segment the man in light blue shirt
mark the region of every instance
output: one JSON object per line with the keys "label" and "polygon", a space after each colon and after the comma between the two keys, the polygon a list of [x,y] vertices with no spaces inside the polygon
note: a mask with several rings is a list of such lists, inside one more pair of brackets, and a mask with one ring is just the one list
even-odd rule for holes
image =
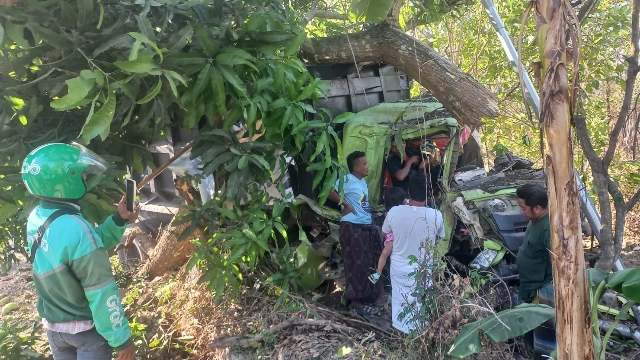
{"label": "man in light blue shirt", "polygon": [[356,151],[348,155],[347,162],[350,173],[343,178],[343,201],[335,189],[339,189],[339,179],[328,197],[342,206],[342,216],[339,234],[345,271],[346,287],[346,297],[350,302],[353,309],[361,315],[370,315],[377,314],[380,310],[380,306],[386,304],[387,298],[381,282],[374,284],[368,280],[369,275],[377,268],[377,262],[382,250],[382,243],[379,233],[371,224],[372,220],[368,195],[368,187],[364,178],[370,173],[364,152]]}

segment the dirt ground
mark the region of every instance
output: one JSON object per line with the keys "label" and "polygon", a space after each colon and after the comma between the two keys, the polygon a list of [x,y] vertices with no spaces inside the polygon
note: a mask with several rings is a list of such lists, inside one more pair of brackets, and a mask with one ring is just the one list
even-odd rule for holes
{"label": "dirt ground", "polygon": [[[274,311],[276,298],[267,288],[249,288],[240,301],[223,300],[221,304],[216,305],[211,292],[202,285],[197,285],[198,274],[179,272],[164,277],[131,285],[123,301],[130,320],[137,326],[136,337],[141,353],[136,359],[209,359],[232,360],[257,359],[329,359],[338,358],[338,352],[351,352],[340,359],[399,359],[408,360],[407,355],[397,348],[389,348],[386,344],[400,344],[404,341],[392,333],[377,331],[361,319],[348,313],[340,301],[342,293],[339,285],[321,289],[309,298],[294,298],[285,305],[282,310]],[[19,321],[26,324],[34,324],[39,320],[35,306],[37,296],[32,284],[31,265],[24,262],[0,278],[0,293],[9,297],[21,307],[8,315],[0,315],[0,321]],[[628,216],[623,257],[626,267],[640,267],[640,210]],[[257,341],[248,341],[244,346],[218,349],[208,349],[207,345],[215,341],[240,335],[240,339],[255,336],[263,336]],[[264,332],[270,326],[289,321],[309,321],[303,326],[296,326],[272,335]],[[39,353],[49,356],[49,352],[44,331],[40,330],[42,337],[36,348]],[[587,240],[585,246],[591,246]]]}
{"label": "dirt ground", "polygon": [[[12,312],[6,315],[0,314],[0,322],[10,322],[17,321],[22,324],[26,324],[30,325],[39,323],[39,317],[37,313],[36,306],[37,295],[34,287],[32,283],[33,277],[31,271],[31,265],[24,261],[15,267],[5,275],[0,277],[0,294],[5,295],[20,306],[18,310]],[[39,353],[48,354],[49,350],[46,341],[46,333],[40,329],[41,340],[35,348]]]}

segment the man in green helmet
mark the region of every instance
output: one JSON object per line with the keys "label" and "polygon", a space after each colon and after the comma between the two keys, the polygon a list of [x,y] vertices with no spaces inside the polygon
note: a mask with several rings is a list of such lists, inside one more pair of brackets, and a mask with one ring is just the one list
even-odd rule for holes
{"label": "man in green helmet", "polygon": [[135,346],[132,341],[130,328],[121,304],[119,292],[111,271],[107,250],[116,246],[122,237],[127,223],[135,222],[140,208],[137,202],[133,212],[127,211],[125,197],[118,203],[118,211],[97,228],[82,217],[77,201],[87,193],[87,187],[85,181],[87,174],[98,174],[106,170],[106,163],[98,156],[80,145],[53,143],[41,146],[30,152],[25,159],[21,171],[24,184],[31,194],[41,199],[41,203],[30,214],[27,226],[28,244],[33,265],[34,281],[38,295],[37,309],[46,330],[54,360],[111,360],[114,348],[118,353],[116,360],[132,360],[135,354]]}

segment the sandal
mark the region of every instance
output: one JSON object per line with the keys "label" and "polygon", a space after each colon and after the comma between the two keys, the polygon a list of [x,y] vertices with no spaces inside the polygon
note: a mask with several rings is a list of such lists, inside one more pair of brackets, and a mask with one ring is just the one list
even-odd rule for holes
{"label": "sandal", "polygon": [[357,307],[351,306],[351,309],[357,313],[357,314],[362,316],[371,315],[377,315],[380,311],[382,309],[366,305],[362,306],[364,307]]}

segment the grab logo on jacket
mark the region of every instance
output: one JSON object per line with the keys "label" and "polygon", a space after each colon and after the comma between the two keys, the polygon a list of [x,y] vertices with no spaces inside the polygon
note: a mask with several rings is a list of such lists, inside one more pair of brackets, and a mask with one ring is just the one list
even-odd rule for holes
{"label": "grab logo on jacket", "polygon": [[112,329],[115,330],[119,327],[121,327],[124,319],[124,316],[120,310],[120,306],[119,305],[120,301],[117,295],[113,295],[107,299],[106,304],[109,310],[110,314],[110,320],[112,324]]}

